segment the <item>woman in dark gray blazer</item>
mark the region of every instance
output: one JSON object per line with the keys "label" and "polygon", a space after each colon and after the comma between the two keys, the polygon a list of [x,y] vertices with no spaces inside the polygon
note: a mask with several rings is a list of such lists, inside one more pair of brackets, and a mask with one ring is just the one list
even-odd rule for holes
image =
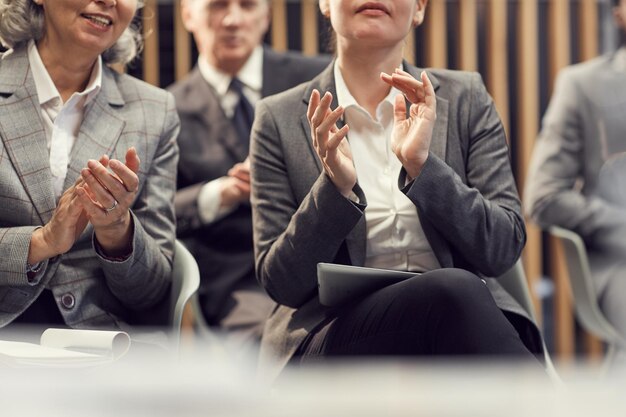
{"label": "woman in dark gray blazer", "polygon": [[92,328],[126,329],[144,315],[157,325],[156,311],[164,310],[170,285],[175,234],[173,202],[178,151],[176,140],[179,124],[171,94],[109,68],[109,64],[124,64],[132,60],[139,48],[137,28],[130,26],[139,5],[138,0],[0,0],[0,40],[8,50],[0,60],[0,327],[16,323]]}
{"label": "woman in dark gray blazer", "polygon": [[[427,0],[403,0],[381,3],[345,0],[320,0],[321,12],[329,17],[337,38],[337,58],[323,73],[309,83],[262,101],[257,107],[251,150],[252,198],[257,277],[278,305],[265,326],[261,364],[270,379],[290,360],[300,362],[321,356],[364,355],[505,355],[528,358],[541,351],[540,335],[521,307],[491,278],[506,272],[520,256],[526,237],[503,128],[479,75],[445,70],[421,71],[402,61],[404,38],[423,21]],[[315,266],[321,261],[423,272],[420,276],[387,287],[350,304],[330,309],[319,304]]]}

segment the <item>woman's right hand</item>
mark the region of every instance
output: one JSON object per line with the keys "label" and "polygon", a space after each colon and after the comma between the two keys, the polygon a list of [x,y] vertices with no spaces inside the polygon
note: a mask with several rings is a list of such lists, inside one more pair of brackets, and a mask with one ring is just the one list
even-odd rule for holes
{"label": "woman's right hand", "polygon": [[88,224],[89,220],[84,210],[76,189],[83,184],[82,178],[79,178],[76,183],[65,191],[62,195],[50,221],[44,227],[34,230],[31,240],[28,258],[28,263],[32,265],[44,260],[69,251]]}
{"label": "woman's right hand", "polygon": [[318,90],[314,89],[311,95],[307,112],[307,117],[310,125],[313,144],[323,166],[325,172],[342,195],[348,197],[356,183],[357,177],[349,144],[345,138],[349,129],[347,124],[338,130],[336,124],[343,114],[344,109],[340,106],[331,111],[332,93],[326,92],[322,98]]}

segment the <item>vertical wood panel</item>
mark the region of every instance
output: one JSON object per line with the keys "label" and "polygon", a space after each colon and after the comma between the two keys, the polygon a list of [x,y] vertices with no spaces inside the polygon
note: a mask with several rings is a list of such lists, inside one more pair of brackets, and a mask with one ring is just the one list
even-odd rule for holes
{"label": "vertical wood panel", "polygon": [[179,0],[174,0],[174,35],[175,71],[175,80],[179,80],[185,76],[190,71],[191,63],[191,36],[184,27],[181,15],[181,4]]}
{"label": "vertical wood panel", "polygon": [[579,16],[580,34],[579,56],[582,61],[588,60],[598,55],[598,46],[599,42],[598,35],[598,27],[599,17],[597,0],[580,0]]}
{"label": "vertical wood panel", "polygon": [[507,2],[500,0],[490,0],[489,5],[488,28],[487,32],[488,51],[487,56],[488,74],[487,87],[494,100],[508,138],[509,138],[509,101],[508,88],[507,41]]}
{"label": "vertical wood panel", "polygon": [[[555,283],[555,295],[554,299],[555,317],[555,342],[558,358],[565,361],[572,360],[574,355],[574,321],[566,266],[563,252],[555,239],[550,239],[550,270]],[[561,69],[570,64],[570,55],[569,22],[570,5],[568,0],[550,0],[549,7],[548,41],[549,45],[549,81],[550,91],[552,91],[556,76]]]}
{"label": "vertical wood panel", "polygon": [[150,84],[157,86],[159,85],[159,48],[158,25],[158,0],[145,0],[145,4],[143,12],[143,34],[144,38],[143,63],[143,79]]}
{"label": "vertical wood panel", "polygon": [[551,264],[550,262],[551,273],[554,279],[555,289],[554,304],[555,302],[555,314],[554,314],[556,330],[555,339],[556,351],[560,362],[571,362],[574,358],[574,337],[573,314],[571,302],[571,290],[570,288],[567,267],[564,261],[565,255],[562,247],[559,241],[555,237],[550,237],[550,248]]}
{"label": "vertical wood panel", "polygon": [[313,56],[317,54],[319,50],[318,39],[318,17],[317,19],[318,4],[316,0],[302,0],[301,9],[302,52],[306,55]]}
{"label": "vertical wood panel", "polygon": [[272,12],[271,35],[272,48],[277,51],[286,51],[288,43],[287,40],[287,9],[286,0],[272,0]]}
{"label": "vertical wood panel", "polygon": [[426,50],[426,66],[430,67],[443,68],[447,68],[447,52],[446,7],[446,0],[431,0],[426,11],[427,15],[424,21],[426,38],[425,40]]}
{"label": "vertical wood panel", "polygon": [[[516,138],[517,169],[516,175],[518,183],[518,188],[522,194],[522,200],[525,182],[535,140],[539,127],[539,70],[538,5],[537,0],[525,0],[518,3],[517,26],[517,61],[519,67],[517,83],[517,91],[520,93],[516,95],[518,114]],[[528,281],[531,289],[535,288],[542,275],[542,238],[540,229],[527,219],[527,242],[524,252],[524,263]],[[531,292],[538,320],[542,323],[542,314],[540,301],[534,292]]]}
{"label": "vertical wood panel", "polygon": [[570,30],[569,23],[570,7],[569,0],[550,0],[549,7],[549,22],[548,26],[549,46],[549,69],[550,91],[552,91],[553,86],[557,73],[564,67],[570,64]]}
{"label": "vertical wood panel", "polygon": [[459,40],[459,49],[458,53],[460,69],[470,71],[476,71],[478,68],[477,58],[478,54],[477,50],[478,46],[477,31],[477,4],[476,0],[463,0],[459,2],[459,30],[458,34]]}

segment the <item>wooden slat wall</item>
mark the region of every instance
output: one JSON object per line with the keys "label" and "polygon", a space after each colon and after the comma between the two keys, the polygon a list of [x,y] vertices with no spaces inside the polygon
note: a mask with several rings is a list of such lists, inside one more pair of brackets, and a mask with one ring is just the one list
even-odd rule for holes
{"label": "wooden slat wall", "polygon": [[301,10],[302,34],[302,52],[306,55],[310,55],[310,56],[318,54],[319,49],[318,40],[318,21],[317,17],[318,13],[318,4],[317,0],[302,0]]}
{"label": "wooden slat wall", "polygon": [[185,76],[189,72],[191,65],[191,37],[184,27],[181,16],[181,4],[179,0],[174,0],[174,41],[176,56],[174,64],[175,66],[175,80],[179,80]]}
{"label": "wooden slat wall", "polygon": [[[540,108],[545,107],[545,94],[540,94],[544,78],[551,93],[558,70],[572,63],[571,51],[571,32],[576,31],[579,42],[575,47],[577,59],[584,60],[597,56],[599,49],[599,3],[607,4],[607,0],[430,0],[424,26],[417,41],[412,33],[406,40],[405,58],[425,66],[444,68],[449,66],[448,57],[453,57],[452,64],[458,69],[481,71],[489,92],[493,97],[508,134],[515,162],[518,185],[522,192],[534,141],[540,126]],[[527,222],[528,242],[524,254],[525,267],[530,284],[533,289],[542,275],[551,275],[555,281],[555,342],[558,360],[571,360],[575,352],[574,324],[566,272],[560,248],[548,239],[548,271],[542,269],[542,234],[536,226]],[[192,63],[190,37],[182,27],[178,0],[145,0],[144,33],[148,34],[143,55],[143,78],[149,82],[159,86],[159,54],[158,5],[162,10],[170,8],[174,21],[174,59],[173,68],[175,79],[179,79],[188,72]],[[272,23],[269,38],[273,47],[278,51],[287,50],[289,35],[294,36],[299,31],[302,52],[309,55],[320,53],[318,18],[318,0],[269,0],[272,6]],[[300,9],[300,22],[287,21],[287,3]],[[585,342],[594,356],[601,354],[601,346],[596,340],[587,338]],[[543,20],[540,10],[547,5],[548,15],[545,23],[546,39],[538,39]],[[458,26],[449,28],[450,16],[458,16]],[[542,307],[535,296],[535,305],[540,313]],[[570,22],[570,10],[575,14],[575,19]],[[512,62],[517,68],[510,68]]]}
{"label": "wooden slat wall", "polygon": [[507,7],[508,5],[506,1],[498,0],[490,0],[488,16],[487,39],[488,46],[487,51],[488,72],[487,87],[493,98],[508,138],[510,138],[509,129],[509,105],[508,82],[507,47]]}
{"label": "wooden slat wall", "polygon": [[[555,297],[554,301],[555,311],[555,346],[561,361],[571,361],[574,357],[575,350],[574,341],[574,317],[573,319],[569,284],[563,251],[558,245],[554,239],[550,239],[550,269],[555,285]],[[548,17],[549,23],[548,43],[549,47],[549,82],[550,90],[553,89],[556,77],[559,71],[571,62],[570,51],[570,28],[569,24],[570,2],[566,0],[550,0]]]}
{"label": "wooden slat wall", "polygon": [[[537,0],[525,0],[518,5],[516,44],[519,56],[524,57],[519,62],[516,90],[525,93],[516,95],[517,107],[517,130],[514,134],[517,139],[516,143],[517,157],[517,183],[523,200],[523,193],[527,171],[531,156],[534,142],[539,128],[539,117],[537,109],[539,108],[539,55],[538,32],[536,28],[539,13]],[[538,283],[542,276],[542,236],[539,228],[527,219],[527,243],[524,255],[524,265],[531,288],[537,288]],[[542,306],[537,296],[533,292],[533,299],[538,318],[542,318]]]}
{"label": "wooden slat wall", "polygon": [[288,39],[287,36],[287,7],[286,0],[271,0],[272,13],[271,36],[271,43],[273,48],[278,51],[283,51],[287,50]]}
{"label": "wooden slat wall", "polygon": [[425,38],[424,38],[426,50],[426,66],[438,68],[447,68],[447,35],[446,12],[447,7],[446,0],[431,0],[428,5],[424,24],[425,26]]}
{"label": "wooden slat wall", "polygon": [[158,6],[158,0],[145,0],[143,15],[143,33],[144,39],[143,62],[143,80],[154,85],[159,85],[159,53]]}
{"label": "wooden slat wall", "polygon": [[477,0],[464,0],[459,2],[459,26],[458,39],[459,45],[458,52],[459,68],[468,71],[478,71],[478,38],[477,21],[478,17],[477,4]]}

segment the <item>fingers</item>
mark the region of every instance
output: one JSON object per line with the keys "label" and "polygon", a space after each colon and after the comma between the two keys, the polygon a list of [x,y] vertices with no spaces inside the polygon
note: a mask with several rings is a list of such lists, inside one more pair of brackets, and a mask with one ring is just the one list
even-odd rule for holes
{"label": "fingers", "polygon": [[307,118],[309,122],[310,123],[314,113],[316,109],[319,105],[320,99],[320,94],[318,90],[314,89],[311,94],[308,107],[307,110]]}
{"label": "fingers", "polygon": [[233,177],[246,182],[250,182],[250,173],[248,167],[245,163],[238,163],[233,166],[228,172],[228,176]]}
{"label": "fingers", "polygon": [[424,86],[425,98],[425,103],[431,110],[436,111],[436,97],[433,86],[426,72],[422,70],[421,77]]}
{"label": "fingers", "polygon": [[312,129],[316,129],[322,122],[326,116],[330,108],[330,105],[332,101],[332,93],[326,92],[315,109],[314,109],[312,117],[309,120]]}
{"label": "fingers", "polygon": [[[117,199],[115,195],[120,195],[126,191],[123,185],[117,179],[113,178],[109,172],[100,164],[94,160],[88,161],[88,168],[84,168],[80,173],[89,188],[87,195],[91,204],[87,205],[94,205],[103,210],[107,208],[112,207]],[[87,203],[86,199],[82,199],[83,203]],[[81,192],[81,197],[84,197]]]}
{"label": "fingers", "polygon": [[328,141],[326,145],[326,152],[334,150],[339,146],[341,142],[346,136],[349,130],[349,127],[346,123],[342,128],[338,130],[333,134],[331,136]]}
{"label": "fingers", "polygon": [[[109,162],[109,166],[112,170],[122,182],[124,187],[125,187],[125,191],[134,192],[138,191],[139,180],[137,174],[139,167],[139,159],[137,156],[135,159],[130,161],[131,167],[125,164],[118,160],[114,159]],[[116,178],[112,176],[110,183]]]}
{"label": "fingers", "polygon": [[128,149],[126,153],[125,160],[125,164],[133,173],[137,174],[139,171],[140,163],[140,159],[134,146]]}
{"label": "fingers", "polygon": [[409,73],[400,69],[396,69],[392,74],[381,73],[380,78],[389,85],[398,89],[403,93],[410,102],[414,103],[423,102],[425,95],[423,82],[417,80]]}

